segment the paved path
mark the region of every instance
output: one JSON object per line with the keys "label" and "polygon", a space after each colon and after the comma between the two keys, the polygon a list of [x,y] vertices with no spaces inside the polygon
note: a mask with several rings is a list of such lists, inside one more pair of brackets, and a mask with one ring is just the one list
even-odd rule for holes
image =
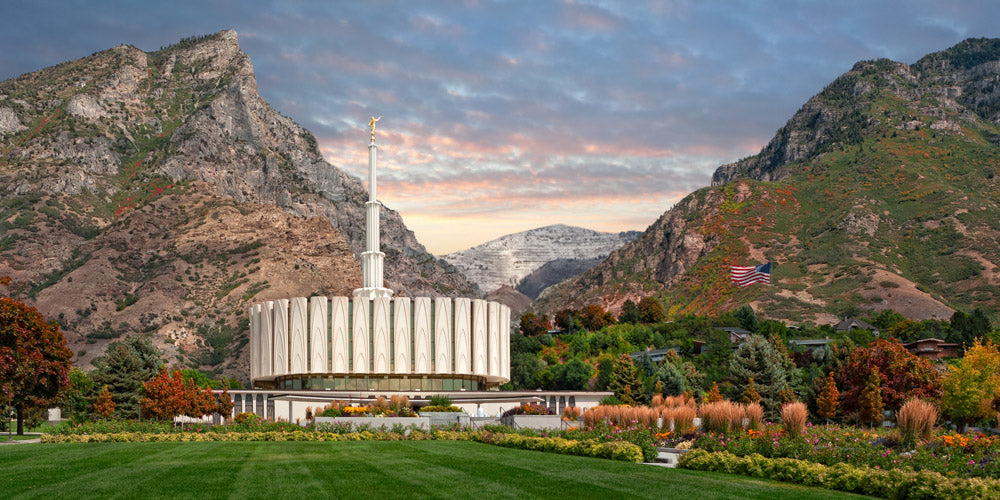
{"label": "paved path", "polygon": [[31,439],[23,440],[7,441],[7,433],[0,433],[0,445],[28,444],[29,443],[40,443],[40,439],[41,433],[32,433],[28,432],[23,435],[30,435],[39,436],[39,437]]}

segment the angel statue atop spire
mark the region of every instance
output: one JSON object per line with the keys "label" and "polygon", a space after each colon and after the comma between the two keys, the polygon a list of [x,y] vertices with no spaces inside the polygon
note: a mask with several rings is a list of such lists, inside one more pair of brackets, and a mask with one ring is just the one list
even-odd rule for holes
{"label": "angel statue atop spire", "polygon": [[369,123],[371,130],[371,142],[374,142],[375,126],[376,122],[380,120],[382,117],[380,116],[378,117],[371,117],[371,119]]}

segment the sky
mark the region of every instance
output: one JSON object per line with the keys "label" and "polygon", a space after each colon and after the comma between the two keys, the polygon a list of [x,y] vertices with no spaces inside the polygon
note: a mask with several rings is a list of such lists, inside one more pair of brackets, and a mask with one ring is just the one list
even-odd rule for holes
{"label": "sky", "polygon": [[947,0],[729,1],[478,1],[99,1],[4,0],[0,6],[0,81],[125,43],[150,52],[186,37],[234,29],[254,66],[260,94],[277,110],[312,132],[329,163],[366,179],[369,117],[383,116],[377,127],[379,200],[399,213],[429,251],[440,256],[511,233],[558,223],[605,231],[643,230],[686,194],[708,185],[715,167],[756,153],[807,99],[861,60],[885,57],[907,63],[971,37],[1000,37],[996,2]]}

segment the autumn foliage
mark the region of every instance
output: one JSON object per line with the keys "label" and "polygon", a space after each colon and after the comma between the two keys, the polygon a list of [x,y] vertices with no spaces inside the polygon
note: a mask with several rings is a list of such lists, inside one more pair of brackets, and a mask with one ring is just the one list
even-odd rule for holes
{"label": "autumn foliage", "polygon": [[861,394],[865,388],[872,368],[876,369],[881,380],[880,393],[885,409],[896,411],[912,396],[927,400],[937,400],[941,392],[940,376],[929,361],[921,358],[910,352],[897,340],[880,339],[871,343],[869,347],[854,349],[841,371],[842,392],[841,397],[842,409],[846,415],[860,410]]}
{"label": "autumn foliage", "polygon": [[817,413],[824,418],[831,419],[836,417],[839,396],[839,392],[836,385],[832,371],[830,371],[822,390],[818,396],[816,401],[817,409]]}
{"label": "autumn foliage", "polygon": [[72,354],[66,346],[65,337],[55,323],[48,323],[36,309],[9,297],[0,297],[0,403],[11,403],[18,410],[18,433],[22,434],[23,413],[27,408],[44,406],[56,399],[69,383],[69,366]]}
{"label": "autumn foliage", "polygon": [[115,404],[107,385],[105,385],[99,394],[97,399],[94,404],[94,412],[104,418],[108,418],[114,412]]}
{"label": "autumn foliage", "polygon": [[199,389],[193,380],[184,380],[180,370],[175,370],[172,374],[162,369],[158,375],[144,384],[146,397],[142,398],[141,405],[142,413],[144,417],[156,419],[171,419],[176,416],[183,415],[194,417],[210,414],[217,411],[218,404],[210,388]]}

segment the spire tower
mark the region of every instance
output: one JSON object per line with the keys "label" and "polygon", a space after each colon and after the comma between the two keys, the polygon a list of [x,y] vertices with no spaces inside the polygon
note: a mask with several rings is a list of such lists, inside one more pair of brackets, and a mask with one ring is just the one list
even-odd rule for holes
{"label": "spire tower", "polygon": [[370,123],[371,131],[369,149],[369,199],[366,203],[366,251],[361,254],[363,278],[363,287],[354,290],[354,295],[373,299],[377,297],[392,297],[393,291],[383,286],[383,267],[384,253],[380,251],[380,210],[382,205],[377,199],[376,167],[377,159],[377,147],[375,143],[375,123],[382,117],[372,117]]}

